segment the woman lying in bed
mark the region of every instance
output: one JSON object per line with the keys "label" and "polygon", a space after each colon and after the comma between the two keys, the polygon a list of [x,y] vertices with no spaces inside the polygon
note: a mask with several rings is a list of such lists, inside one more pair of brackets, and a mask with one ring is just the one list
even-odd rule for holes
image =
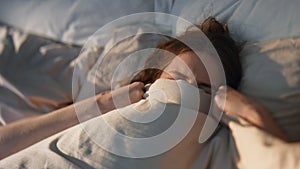
{"label": "woman lying in bed", "polygon": [[[226,104],[224,110],[226,114],[242,118],[255,125],[283,139],[287,139],[282,130],[276,123],[270,112],[251,98],[244,95],[234,90],[238,88],[242,74],[242,71],[239,59],[239,49],[235,44],[229,34],[227,26],[221,24],[213,18],[207,18],[199,27],[212,43],[218,53],[224,69],[226,78],[227,88]],[[188,71],[184,70],[180,63],[171,64],[170,58],[164,59],[160,56],[154,54],[146,63],[145,67],[152,67],[158,65],[168,65],[167,67],[162,66],[161,69],[147,69],[139,73],[133,80],[135,82],[142,82],[145,84],[152,83],[159,78],[174,79],[182,79],[192,84],[195,77],[196,82],[195,86],[201,88],[210,93],[211,93],[211,87],[209,77],[203,64],[195,53],[190,48],[180,41],[176,39],[172,39],[167,42],[161,44],[156,48],[173,53],[184,61],[189,67],[193,74],[194,75],[188,76]],[[221,86],[218,90],[215,100],[217,104],[222,104],[221,97],[217,95],[225,90],[226,86]],[[187,32],[183,37],[185,36],[190,38],[189,34],[193,34],[193,32]]]}
{"label": "woman lying in bed", "polygon": [[[269,112],[256,102],[250,98],[234,90],[238,87],[241,76],[241,68],[238,56],[238,49],[233,41],[230,37],[227,28],[212,18],[208,18],[199,28],[205,33],[216,49],[222,62],[225,72],[228,87],[227,90],[225,113],[242,118],[268,132],[281,138],[286,139],[284,133],[273,118]],[[74,105],[57,110],[48,114],[22,120],[0,127],[0,159],[25,148],[39,141],[79,123],[75,110]],[[142,99],[144,94],[144,84],[153,83],[159,78],[166,79],[182,79],[195,85],[209,93],[211,92],[209,78],[204,66],[200,59],[195,55],[191,49],[176,39],[173,39],[158,46],[158,48],[173,53],[181,59],[191,70],[196,80],[196,83],[192,83],[189,76],[185,75],[186,72],[182,69],[177,69],[181,66],[174,63],[170,64],[170,60],[163,61],[158,58],[149,61],[146,66],[150,66],[156,64],[165,65],[165,71],[147,69],[136,76],[133,81],[137,81],[129,85],[129,94],[131,102],[134,103]],[[116,108],[115,107],[112,99],[112,95],[122,98],[127,94],[123,87],[114,91],[105,92],[96,95],[97,103],[102,113],[106,113]],[[86,112],[98,112],[91,110],[94,97],[75,104],[86,106]],[[79,115],[86,120],[99,116],[99,113],[89,114]],[[215,98],[217,104],[221,101],[219,100],[218,91]],[[224,90],[224,86],[218,90]]]}

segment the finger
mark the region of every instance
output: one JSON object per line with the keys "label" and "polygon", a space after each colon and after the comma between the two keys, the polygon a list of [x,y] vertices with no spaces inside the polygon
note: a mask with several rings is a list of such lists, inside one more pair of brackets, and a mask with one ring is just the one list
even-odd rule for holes
{"label": "finger", "polygon": [[[250,97],[246,96],[235,90],[229,87],[227,87],[226,95],[226,99],[224,109],[224,113],[230,115],[237,117],[243,118],[245,120],[253,124],[257,125],[261,125],[261,119],[259,115],[256,111],[253,110],[256,106],[255,102]],[[217,105],[221,103],[220,95],[216,94],[218,95],[215,98]],[[222,88],[218,90],[224,90]],[[220,92],[218,93],[223,93],[224,91]]]}
{"label": "finger", "polygon": [[135,82],[130,85],[129,95],[131,103],[134,103],[142,99],[143,98],[145,86],[144,83],[140,82]]}
{"label": "finger", "polygon": [[241,94],[240,94],[235,90],[229,87],[221,86],[218,90],[215,97],[215,101],[219,108],[223,108],[225,113],[228,114],[236,116],[242,116],[243,112],[244,100],[245,100]]}
{"label": "finger", "polygon": [[131,90],[133,88],[138,89],[142,89],[142,91],[145,87],[144,83],[142,82],[135,82],[131,84],[130,85]]}
{"label": "finger", "polygon": [[224,111],[226,103],[227,97],[226,99],[227,95],[227,90],[226,86],[223,86],[219,87],[214,97],[215,102],[220,109]]}

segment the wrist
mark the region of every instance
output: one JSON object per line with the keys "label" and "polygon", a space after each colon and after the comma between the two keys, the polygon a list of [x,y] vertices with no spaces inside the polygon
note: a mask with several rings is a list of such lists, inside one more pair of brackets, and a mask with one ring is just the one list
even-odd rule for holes
{"label": "wrist", "polygon": [[256,123],[255,125],[260,128],[277,137],[286,141],[288,140],[288,138],[287,136],[276,120],[271,113],[267,109],[260,105],[255,102],[252,105],[246,106],[250,116],[251,120],[255,121]]}
{"label": "wrist", "polygon": [[115,109],[115,107],[113,103],[113,100],[112,95],[110,91],[105,91],[107,92],[103,92],[96,95],[96,98],[98,106],[101,112],[101,114],[104,114],[114,109]]}

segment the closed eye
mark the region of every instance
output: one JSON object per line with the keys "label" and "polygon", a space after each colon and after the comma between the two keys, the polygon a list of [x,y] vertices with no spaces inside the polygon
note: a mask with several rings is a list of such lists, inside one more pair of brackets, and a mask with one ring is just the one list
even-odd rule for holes
{"label": "closed eye", "polygon": [[212,89],[211,85],[206,83],[200,82],[201,83],[197,83],[197,87],[200,89],[202,89],[207,93],[211,94],[213,92],[211,91]]}
{"label": "closed eye", "polygon": [[184,74],[181,73],[177,71],[171,71],[167,73],[174,79],[179,80],[188,80],[188,77]]}

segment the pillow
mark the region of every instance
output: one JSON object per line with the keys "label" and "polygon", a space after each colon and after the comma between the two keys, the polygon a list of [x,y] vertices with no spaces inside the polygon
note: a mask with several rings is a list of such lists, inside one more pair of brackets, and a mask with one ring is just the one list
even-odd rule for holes
{"label": "pillow", "polygon": [[[109,39],[104,47],[104,51],[94,60],[89,63],[93,63],[92,66],[82,72],[88,72],[77,85],[76,90],[73,90],[73,94],[74,98],[78,101],[92,96],[87,96],[88,91],[89,91],[95,87],[95,92],[97,93],[119,87],[126,83],[132,76],[135,73],[143,67],[145,59],[147,59],[151,54],[159,42],[167,39],[164,35],[149,33],[146,32],[159,32],[153,25],[143,24],[145,25],[140,24],[140,27],[135,27],[127,26],[120,28],[114,28],[111,35]],[[86,59],[79,59],[83,56],[80,54],[77,64],[78,66],[75,67],[75,72],[80,72],[83,67],[81,66],[83,62],[86,62]],[[124,37],[123,35],[128,35],[129,33],[134,35],[120,41],[120,39]],[[74,77],[72,81],[77,82],[78,77]],[[97,44],[104,43],[105,39],[102,39],[101,42],[97,42]],[[92,45],[93,47],[93,39],[90,39]],[[88,48],[90,46],[85,46]],[[74,82],[73,85],[74,88]]]}
{"label": "pillow", "polygon": [[[240,90],[258,100],[269,109],[280,124],[293,140],[300,140],[300,114],[299,110],[300,90],[300,75],[299,42],[299,38],[295,38],[300,35],[300,20],[298,12],[299,1],[272,1],[268,0],[250,1],[226,0],[190,0],[186,2],[175,0],[172,10],[172,14],[178,15],[194,23],[200,23],[209,16],[214,16],[222,22],[227,23],[232,34],[235,40],[239,42],[248,41],[241,53],[241,59],[244,73]],[[185,31],[184,25],[177,21],[177,26],[173,33],[179,34]],[[277,39],[279,38],[287,38],[285,39]]]}
{"label": "pillow", "polygon": [[[300,18],[298,17],[300,13],[299,9],[300,1],[294,0],[289,1],[273,0],[244,1],[234,0],[191,0],[187,1],[175,0],[171,13],[171,14],[180,16],[188,20],[193,23],[198,24],[202,23],[208,16],[214,16],[218,20],[225,23],[228,23],[229,29],[236,40],[241,42],[246,41],[257,41],[274,39],[279,38],[295,37],[300,35]],[[178,22],[179,23],[173,23],[174,33],[180,34],[186,29],[182,23]]]}
{"label": "pillow", "polygon": [[[235,142],[240,158],[237,164],[238,168],[248,169],[259,168],[270,168],[274,169],[289,168],[299,168],[300,148],[300,143],[290,143],[284,142],[276,137],[273,136],[251,125],[241,125],[234,122],[230,122],[229,125],[233,135]],[[252,142],[249,145],[249,139]]]}
{"label": "pillow", "polygon": [[261,102],[265,107],[271,111],[276,119],[291,138],[293,140],[300,140],[300,104],[300,49],[300,38],[290,38],[286,39],[282,39],[267,41],[252,43],[247,43],[244,47],[241,53],[241,59],[243,70],[243,76],[240,88],[241,91]]}
{"label": "pillow", "polygon": [[123,16],[135,13],[144,12],[150,12],[154,11],[154,1],[150,1],[146,0],[142,1],[138,0],[120,0],[116,1],[106,0],[92,0],[87,2],[79,0],[68,0],[62,1],[58,0],[46,1],[37,1],[31,0],[27,1],[12,0],[8,1],[0,1],[0,20],[4,22],[31,32],[50,37],[60,41],[78,44],[83,44],[87,39],[90,36],[97,30],[109,22],[110,22]]}
{"label": "pillow", "polygon": [[[183,80],[158,79],[151,85],[147,91],[148,97],[138,102],[110,112],[82,123],[71,129],[59,138],[56,145],[59,151],[71,160],[76,159],[82,163],[86,163],[94,168],[107,168],[111,169],[116,168],[144,168],[190,168],[194,163],[196,156],[201,153],[202,146],[207,144],[199,144],[198,138],[200,133],[207,118],[205,113],[209,108],[209,104],[211,100],[210,95]],[[209,146],[206,157],[210,156],[213,152],[225,154],[229,152],[224,149],[217,151],[213,151],[214,144]],[[223,140],[223,146],[227,148],[227,134],[222,136],[216,137]],[[211,161],[206,158],[202,161],[207,165]],[[225,160],[219,164],[227,165],[229,160]],[[97,111],[97,108],[89,108],[89,111]],[[201,99],[201,105],[196,104]],[[176,160],[176,163],[169,163],[174,160]],[[178,155],[183,155],[179,159]],[[198,91],[201,97],[199,98]]]}
{"label": "pillow", "polygon": [[66,45],[44,38],[21,31],[4,25],[0,25],[0,101],[1,108],[0,113],[0,123],[4,124],[26,117],[38,114],[39,113],[45,113],[53,110],[72,101],[72,92],[71,87],[73,68],[73,62],[77,56],[80,50],[80,47]]}
{"label": "pillow", "polygon": [[159,13],[164,13],[164,15],[157,15],[155,19],[155,23],[158,28],[159,26],[161,31],[171,33],[172,31],[172,27],[169,25],[172,25],[172,22],[175,22],[176,18],[173,18],[169,17],[169,15],[171,12],[173,6],[174,0],[155,0],[154,12]]}

